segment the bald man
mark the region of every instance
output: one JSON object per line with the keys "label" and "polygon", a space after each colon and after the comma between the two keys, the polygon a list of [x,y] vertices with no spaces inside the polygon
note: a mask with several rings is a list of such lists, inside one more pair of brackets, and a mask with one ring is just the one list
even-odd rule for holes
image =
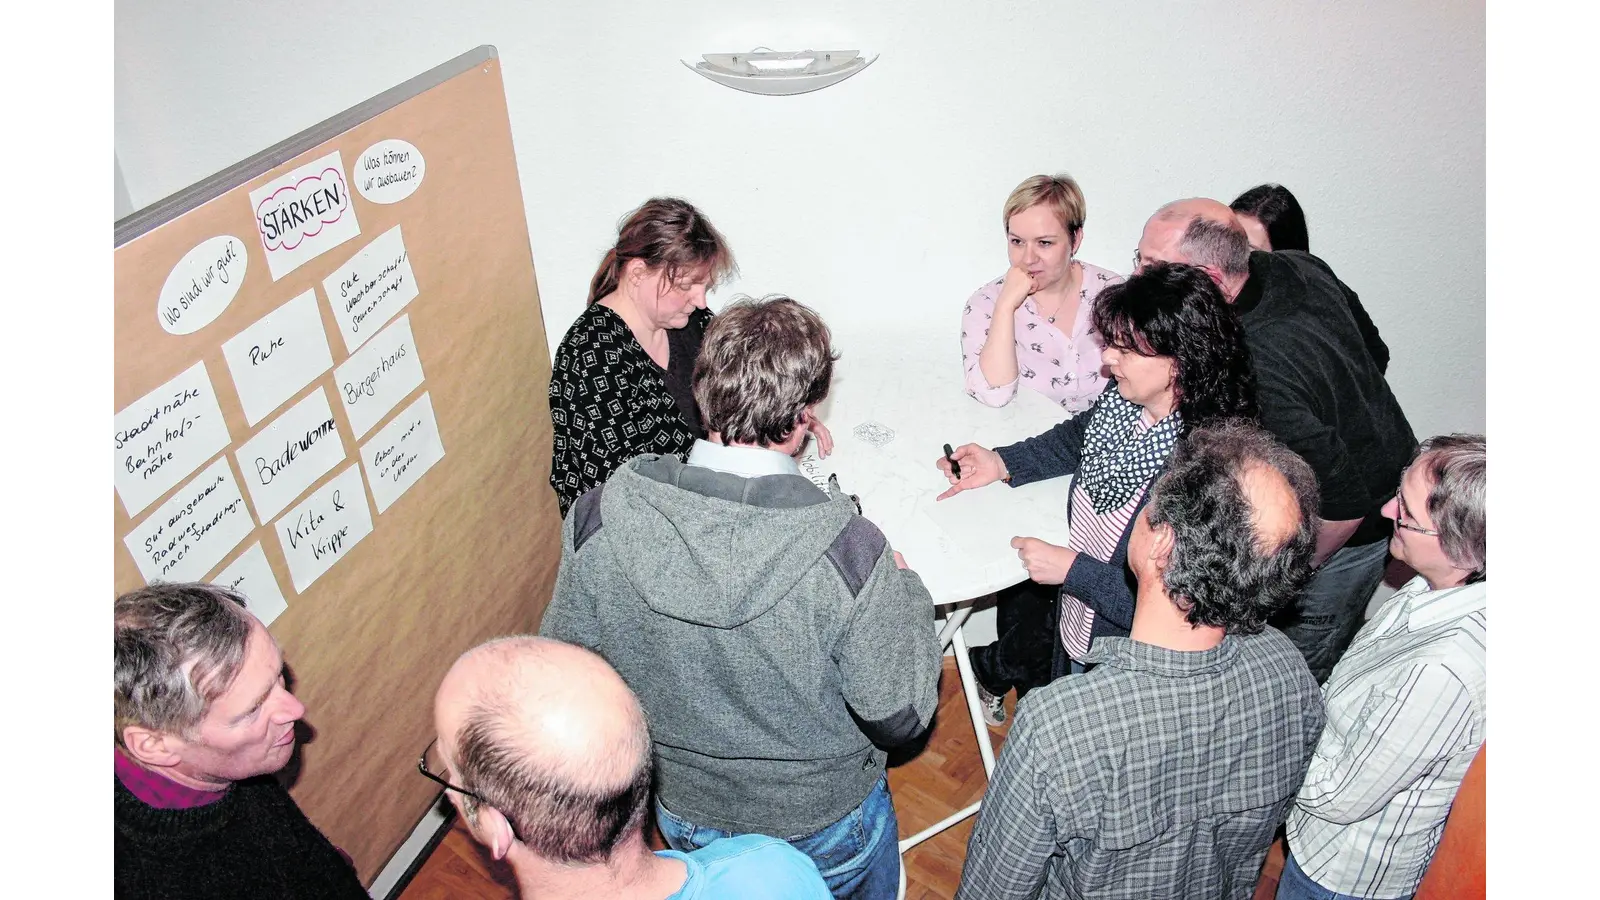
{"label": "bald man", "polygon": [[1295,646],[1265,622],[1306,580],[1315,545],[1316,483],[1308,464],[1257,427],[1240,425],[1197,431],[1179,445],[1136,520],[1127,559],[1137,581],[1136,610],[1129,638],[1100,637],[1089,652],[1094,669],[1029,693],[1003,748],[969,844],[958,898],[1244,898],[1252,895],[1265,854],[1301,784],[1325,719],[1319,688]]}
{"label": "bald man", "polygon": [[1322,260],[1302,251],[1251,252],[1243,227],[1231,209],[1214,199],[1188,199],[1165,205],[1147,221],[1134,261],[1137,268],[1160,261],[1186,263],[1204,269],[1238,311],[1254,364],[1262,426],[1311,464],[1322,496],[1314,579],[1274,623],[1298,646],[1319,683],[1325,681],[1360,627],[1365,610],[1383,576],[1392,524],[1382,513],[1418,443],[1378,363],[1389,354],[1355,295]]}
{"label": "bald man", "polygon": [[546,638],[519,636],[493,640],[465,653],[451,668],[436,694],[434,710],[437,739],[424,754],[424,774],[441,783],[465,818],[474,838],[512,867],[521,896],[547,898],[605,897],[626,900],[753,898],[760,900],[828,900],[829,891],[811,860],[781,840],[753,835],[717,841],[693,853],[649,852],[643,833],[653,774],[651,741],[644,714],[631,690],[604,660],[587,650]]}

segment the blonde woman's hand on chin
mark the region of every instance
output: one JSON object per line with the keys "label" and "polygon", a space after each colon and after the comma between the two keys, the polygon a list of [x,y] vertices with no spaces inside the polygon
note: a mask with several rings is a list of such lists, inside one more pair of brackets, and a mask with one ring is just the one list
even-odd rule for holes
{"label": "blonde woman's hand on chin", "polygon": [[1000,294],[996,301],[996,311],[1014,312],[1036,288],[1033,278],[1023,266],[1012,266],[1007,272],[1003,281]]}

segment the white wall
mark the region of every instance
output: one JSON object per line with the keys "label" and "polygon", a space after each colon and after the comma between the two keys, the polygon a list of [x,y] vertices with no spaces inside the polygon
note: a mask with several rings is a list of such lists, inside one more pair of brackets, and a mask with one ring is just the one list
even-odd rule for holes
{"label": "white wall", "polygon": [[[820,309],[840,330],[881,322],[928,322],[952,329],[965,296],[1005,267],[999,210],[1011,186],[1034,172],[1067,170],[1080,180],[1090,201],[1084,259],[1125,272],[1144,219],[1163,201],[1197,194],[1229,199],[1260,180],[1287,183],[1308,209],[1314,248],[1359,292],[1393,351],[1390,379],[1419,435],[1485,427],[1484,296],[1484,12],[1481,4],[1426,0],[1350,0],[1338,3],[1229,0],[1119,4],[1066,0],[928,0],[915,4],[749,0],[514,2],[503,0],[235,3],[149,1],[116,4],[116,152],[133,206],[141,207],[483,42],[500,49],[547,329],[554,344],[580,308],[588,278],[624,212],[654,193],[681,194],[702,207],[729,237],[744,273],[727,293],[784,291]],[[864,48],[884,54],[870,69],[825,92],[786,98],[755,97],[713,84],[683,69],[677,59],[754,48]]]}
{"label": "white wall", "polygon": [[123,176],[120,160],[114,160],[114,214],[115,220],[120,220],[135,210]]}

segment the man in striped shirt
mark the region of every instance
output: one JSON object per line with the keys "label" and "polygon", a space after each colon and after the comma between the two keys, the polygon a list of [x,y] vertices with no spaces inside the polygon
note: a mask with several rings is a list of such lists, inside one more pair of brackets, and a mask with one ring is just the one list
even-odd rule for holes
{"label": "man in striped shirt", "polygon": [[1396,524],[1389,550],[1419,573],[1381,608],[1360,632],[1324,687],[1328,722],[1288,821],[1289,856],[1277,894],[1278,900],[1305,898],[1408,898],[1417,890],[1440,839],[1454,796],[1485,735],[1486,445],[1483,436],[1451,435],[1426,441],[1382,512]]}
{"label": "man in striped shirt", "polygon": [[1179,443],[1130,536],[1127,558],[1139,585],[1130,637],[1097,637],[1088,656],[1098,667],[1028,693],[1007,739],[970,841],[958,899],[1087,898],[1244,900],[1251,896],[1272,837],[1296,794],[1324,721],[1318,687],[1302,656],[1286,636],[1263,623],[1305,583],[1315,545],[1316,481],[1308,464],[1259,428],[1236,425],[1198,429]]}

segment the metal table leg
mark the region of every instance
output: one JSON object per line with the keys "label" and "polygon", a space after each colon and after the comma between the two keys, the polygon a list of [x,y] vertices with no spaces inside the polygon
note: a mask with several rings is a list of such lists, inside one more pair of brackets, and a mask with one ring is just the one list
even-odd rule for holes
{"label": "metal table leg", "polygon": [[[973,725],[986,779],[992,776],[994,765],[994,751],[987,724],[983,719],[981,703],[977,695],[975,675],[972,670],[962,629],[972,612],[972,603],[964,603],[950,611],[939,636],[941,648],[948,647],[952,649],[971,721]],[[903,857],[908,850],[977,813],[981,805],[981,801],[961,810],[899,842],[899,851],[902,857],[898,898],[904,899],[906,888],[906,878]]]}

